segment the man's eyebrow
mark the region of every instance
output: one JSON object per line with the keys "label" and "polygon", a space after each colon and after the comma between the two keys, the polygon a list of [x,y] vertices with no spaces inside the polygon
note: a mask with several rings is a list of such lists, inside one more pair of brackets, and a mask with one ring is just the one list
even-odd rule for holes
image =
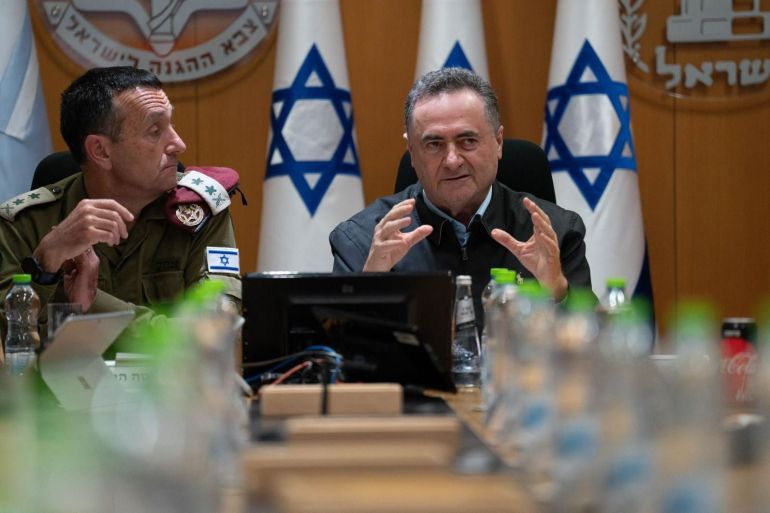
{"label": "man's eyebrow", "polygon": [[439,136],[439,135],[427,133],[422,136],[421,141],[423,142],[427,142],[438,141],[443,140],[443,137]]}
{"label": "man's eyebrow", "polygon": [[[465,130],[456,135],[453,139],[460,139],[472,137],[477,139],[480,135],[479,132],[472,130]],[[424,142],[443,141],[444,137],[434,134],[427,133],[422,136],[421,141]]]}
{"label": "man's eyebrow", "polygon": [[167,116],[170,118],[171,113],[165,110],[154,110],[149,112],[145,118],[145,122],[151,124]]}

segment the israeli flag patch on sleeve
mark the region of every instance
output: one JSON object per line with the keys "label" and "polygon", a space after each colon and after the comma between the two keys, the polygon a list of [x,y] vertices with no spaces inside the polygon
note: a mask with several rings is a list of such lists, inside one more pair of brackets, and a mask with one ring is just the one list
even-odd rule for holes
{"label": "israeli flag patch on sleeve", "polygon": [[236,248],[222,247],[207,247],[206,250],[208,270],[210,272],[240,274],[239,255],[239,250]]}

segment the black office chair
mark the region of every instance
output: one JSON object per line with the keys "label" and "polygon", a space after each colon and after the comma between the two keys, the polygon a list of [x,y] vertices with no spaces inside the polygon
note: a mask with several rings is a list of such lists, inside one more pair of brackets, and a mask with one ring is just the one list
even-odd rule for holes
{"label": "black office chair", "polygon": [[[529,141],[518,139],[504,139],[502,157],[498,164],[497,179],[510,188],[517,191],[530,193],[540,198],[555,203],[555,193],[548,160],[543,150],[536,144]],[[394,192],[398,192],[417,181],[417,175],[411,164],[409,153],[405,152],[400,161],[395,184]]]}
{"label": "black office chair", "polygon": [[[33,190],[59,181],[75,173],[80,171],[80,166],[69,151],[63,151],[50,154],[41,160],[35,169],[31,186]],[[177,168],[179,172],[184,172],[185,166],[179,161]]]}
{"label": "black office chair", "polygon": [[36,189],[59,181],[75,173],[80,171],[80,166],[69,151],[54,152],[42,159],[37,166],[34,172],[31,189]]}

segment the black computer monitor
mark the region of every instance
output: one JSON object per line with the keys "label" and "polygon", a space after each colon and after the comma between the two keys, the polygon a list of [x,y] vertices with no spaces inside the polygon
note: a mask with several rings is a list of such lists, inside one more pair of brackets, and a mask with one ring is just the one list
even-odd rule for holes
{"label": "black computer monitor", "polygon": [[[332,347],[350,363],[344,373],[347,381],[395,381],[403,384],[443,390],[453,390],[451,375],[451,325],[454,289],[451,274],[447,272],[406,273],[250,273],[243,277],[243,307],[245,322],[243,333],[243,364],[265,361],[299,352],[310,346],[325,345]],[[262,370],[251,370],[247,364],[245,373],[247,377]]]}

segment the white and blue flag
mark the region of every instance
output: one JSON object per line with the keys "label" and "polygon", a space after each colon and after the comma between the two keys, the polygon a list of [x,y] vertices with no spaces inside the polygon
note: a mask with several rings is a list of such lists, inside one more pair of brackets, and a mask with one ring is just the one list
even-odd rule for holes
{"label": "white and blue flag", "polygon": [[327,236],[337,224],[362,209],[364,204],[339,6],[337,0],[283,0],[281,6],[266,170],[264,186],[258,264],[258,271],[331,271],[333,262]]}
{"label": "white and blue flag", "polygon": [[557,9],[545,111],[544,148],[550,163],[558,204],[580,214],[586,225],[587,258],[591,269],[593,289],[599,298],[604,294],[607,277],[624,277],[628,294],[647,296],[651,301],[651,291],[639,192],[635,149],[631,131],[629,95],[623,57],[617,0],[560,0]]}
{"label": "white and blue flag", "polygon": [[5,0],[0,18],[0,202],[29,190],[35,168],[41,159],[52,151],[51,140],[46,109],[40,80],[38,63],[29,13],[26,0]]}
{"label": "white and blue flag", "polygon": [[207,265],[209,272],[231,273],[240,275],[239,251],[237,248],[225,247],[206,247]]}
{"label": "white and blue flag", "polygon": [[488,70],[485,46],[481,0],[422,0],[422,6],[418,56],[416,70],[417,78],[426,72],[447,67],[459,67],[467,69],[488,80]]}

